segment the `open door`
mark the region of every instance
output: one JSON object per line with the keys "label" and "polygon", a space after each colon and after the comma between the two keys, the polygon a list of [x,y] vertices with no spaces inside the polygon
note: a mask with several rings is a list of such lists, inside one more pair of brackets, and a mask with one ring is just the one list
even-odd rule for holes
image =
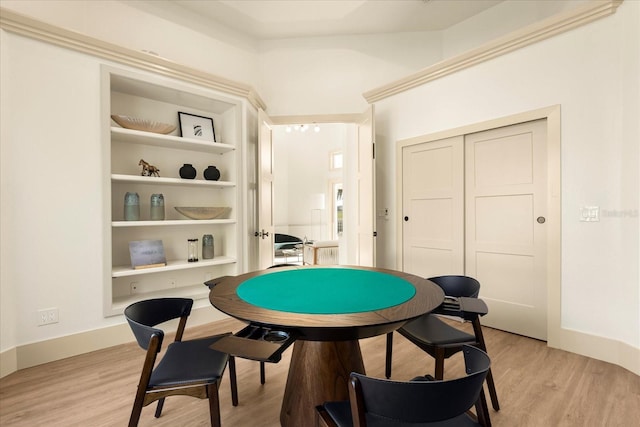
{"label": "open door", "polygon": [[362,115],[357,125],[357,157],[356,176],[357,224],[357,247],[355,251],[356,257],[356,264],[362,266],[375,266],[376,259],[375,202],[375,141],[374,106],[372,105]]}
{"label": "open door", "polygon": [[274,183],[273,182],[273,144],[272,129],[273,123],[267,114],[261,108],[258,113],[259,126],[258,141],[258,171],[257,175],[258,193],[258,204],[257,208],[258,214],[258,227],[254,233],[255,238],[259,239],[258,249],[259,269],[265,269],[272,265],[274,257],[274,229],[273,206]]}

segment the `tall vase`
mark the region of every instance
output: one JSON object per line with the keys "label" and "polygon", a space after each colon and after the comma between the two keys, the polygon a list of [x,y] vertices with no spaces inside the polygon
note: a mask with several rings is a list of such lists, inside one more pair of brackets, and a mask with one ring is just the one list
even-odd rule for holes
{"label": "tall vase", "polygon": [[150,201],[150,220],[165,220],[165,211],[164,198],[163,194],[159,193],[160,194],[152,194]]}
{"label": "tall vase", "polygon": [[213,235],[209,234],[204,234],[202,240],[202,258],[205,259],[213,259],[214,257],[214,239]]}
{"label": "tall vase", "polygon": [[140,220],[140,212],[139,197],[138,193],[134,192],[126,192],[124,200],[124,221],[136,221]]}

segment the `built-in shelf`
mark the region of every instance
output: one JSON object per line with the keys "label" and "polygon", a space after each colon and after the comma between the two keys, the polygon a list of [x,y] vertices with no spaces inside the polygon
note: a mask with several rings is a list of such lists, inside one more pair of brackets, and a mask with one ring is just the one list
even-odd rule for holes
{"label": "built-in shelf", "polygon": [[170,135],[166,135],[148,132],[128,129],[115,127],[111,127],[111,135],[114,140],[135,144],[150,145],[167,148],[180,148],[185,150],[202,152],[223,154],[235,150],[235,146],[222,143],[203,141],[201,140]]}
{"label": "built-in shelf", "polygon": [[135,227],[151,227],[174,226],[186,226],[213,225],[232,224],[236,223],[236,219],[214,219],[210,220],[165,220],[157,221],[159,220],[149,221],[112,221],[112,227],[116,228]]}
{"label": "built-in shelf", "polygon": [[212,259],[202,259],[197,262],[189,262],[185,260],[178,260],[168,261],[166,266],[146,268],[134,269],[129,265],[125,266],[114,266],[112,270],[112,277],[123,277],[140,275],[180,270],[190,269],[202,267],[230,264],[236,263],[236,259],[231,257],[223,256],[219,256]]}
{"label": "built-in shelf", "polygon": [[[243,249],[243,197],[238,187],[243,184],[243,130],[246,124],[243,102],[206,89],[159,77],[150,73],[140,73],[103,66],[102,104],[104,148],[110,159],[105,163],[104,176],[111,190],[105,200],[104,218],[109,225],[105,240],[105,253],[111,259],[105,259],[105,316],[119,315],[128,304],[145,299],[163,297],[184,297],[205,300],[209,289],[203,284],[208,278],[238,274],[241,269]],[[225,143],[115,127],[110,115],[117,114],[148,118],[164,123],[177,123],[179,111],[210,118],[214,125],[216,140]],[[123,221],[124,192],[136,192],[141,196],[143,212],[148,212],[150,196],[157,193],[164,194],[166,220],[150,221],[150,214],[139,221]],[[130,241],[161,240],[168,264],[162,266],[133,269],[130,262]],[[215,237],[214,258],[188,262],[184,246],[187,240],[209,234]],[[175,206],[225,206],[231,208],[231,214],[222,219],[193,220],[174,211]],[[222,181],[204,180],[202,174],[195,179],[183,179],[178,176],[179,165],[189,163],[202,172],[209,166],[217,166],[222,172]],[[141,176],[137,159],[147,159],[160,166],[162,176]]]}
{"label": "built-in shelf", "polygon": [[[209,288],[204,285],[204,283],[197,284],[175,288],[165,289],[152,292],[144,292],[144,298],[155,298],[172,297],[191,298],[195,300],[207,298],[209,294]],[[114,298],[111,306],[114,313],[120,313],[129,305],[140,300],[140,295],[136,294]]]}
{"label": "built-in shelf", "polygon": [[237,185],[233,182],[225,181],[216,181],[196,179],[167,178],[161,177],[153,177],[134,175],[116,174],[112,174],[111,177],[112,182],[153,185],[180,186],[201,186],[213,188],[219,188],[234,187]]}

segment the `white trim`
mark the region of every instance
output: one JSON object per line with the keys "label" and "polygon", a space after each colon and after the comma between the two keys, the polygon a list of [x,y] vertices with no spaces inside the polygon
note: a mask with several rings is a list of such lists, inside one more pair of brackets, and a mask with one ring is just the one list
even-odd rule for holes
{"label": "white trim", "polygon": [[4,8],[0,8],[0,28],[9,32],[98,57],[133,67],[219,91],[223,93],[243,97],[256,108],[266,109],[266,105],[257,93],[251,86],[179,64],[164,58],[133,50],[43,22]]}
{"label": "white trim", "polygon": [[457,72],[513,51],[552,37],[610,15],[614,14],[623,0],[593,0],[582,6],[576,8],[522,28],[457,56],[442,61],[403,78],[363,93],[363,96],[370,104],[422,85],[426,83]]}
{"label": "white trim", "polygon": [[[74,356],[83,354],[135,341],[127,322],[116,325],[26,344],[15,347],[0,353],[0,378],[19,370]],[[211,310],[210,305],[192,309],[187,323],[189,327],[196,326],[228,318],[229,317],[215,310]],[[178,323],[174,322],[173,327],[166,327],[165,332],[173,331]]]}

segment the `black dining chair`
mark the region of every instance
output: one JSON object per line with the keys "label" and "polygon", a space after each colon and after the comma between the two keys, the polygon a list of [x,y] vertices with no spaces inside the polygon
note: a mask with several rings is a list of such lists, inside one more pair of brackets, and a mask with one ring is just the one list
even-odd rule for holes
{"label": "black dining chair", "polygon": [[[442,288],[445,294],[445,302],[432,313],[424,315],[404,325],[396,331],[436,359],[434,375],[436,379],[444,379],[444,360],[461,351],[464,345],[473,345],[486,352],[486,347],[479,318],[489,312],[485,302],[478,298],[480,289],[480,283],[472,277],[456,275],[434,277],[429,279]],[[438,314],[456,317],[465,321],[471,322],[474,332],[473,336],[439,319]],[[385,376],[391,378],[392,353],[393,345],[393,333],[388,333],[387,338]],[[496,390],[491,370],[489,369],[486,380],[493,407],[496,411],[500,409]]]}
{"label": "black dining chair", "polygon": [[[210,419],[211,425],[217,427],[221,425],[220,418],[218,388],[228,362],[229,365],[232,399],[237,401],[237,391],[235,365],[233,358],[226,354],[209,348],[215,342],[229,333],[194,340],[182,341],[185,326],[193,304],[193,300],[182,298],[162,298],[141,301],[130,305],[125,309],[124,314],[140,347],[147,350],[129,422],[129,427],[137,426],[140,419],[142,408],[158,400],[155,417],[160,417],[163,408],[165,397],[173,395],[185,395],[209,400]],[[161,360],[156,364],[156,360],[163,344],[164,332],[155,326],[172,319],[180,319],[176,332],[175,339],[167,348]]]}
{"label": "black dining chair", "polygon": [[[351,373],[349,388],[349,401],[335,402],[326,402],[316,408],[317,416],[329,427],[408,427],[413,425],[420,426],[457,427],[490,426],[485,418],[486,410],[486,401],[484,397],[483,383],[490,366],[490,359],[484,351],[472,346],[462,346],[467,376],[449,380],[433,380],[431,376],[419,377],[409,381],[397,381],[369,377],[358,373]],[[475,414],[468,411],[475,406]]]}

